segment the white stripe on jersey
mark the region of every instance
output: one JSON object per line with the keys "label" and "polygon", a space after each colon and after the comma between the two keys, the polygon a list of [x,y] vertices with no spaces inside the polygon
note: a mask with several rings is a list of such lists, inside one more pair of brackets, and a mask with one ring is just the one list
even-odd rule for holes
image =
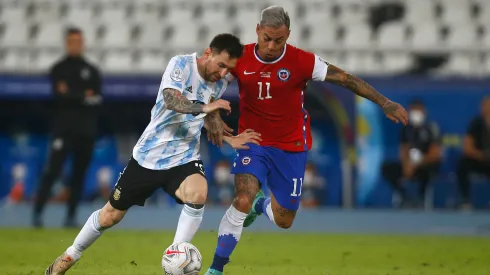
{"label": "white stripe on jersey", "polygon": [[200,136],[204,121],[205,114],[194,115],[192,114],[182,114],[165,108],[164,100],[162,91],[167,88],[175,89],[181,92],[187,99],[205,104],[209,103],[211,98],[217,99],[221,97],[228,84],[227,79],[222,79],[214,83],[205,81],[198,73],[197,66],[196,53],[189,55],[181,55],[173,57],[170,61],[163,75],[155,104],[151,112],[151,120],[135,146],[133,150],[133,157],[140,165],[148,169],[157,170],[166,170],[196,160],[200,159]]}

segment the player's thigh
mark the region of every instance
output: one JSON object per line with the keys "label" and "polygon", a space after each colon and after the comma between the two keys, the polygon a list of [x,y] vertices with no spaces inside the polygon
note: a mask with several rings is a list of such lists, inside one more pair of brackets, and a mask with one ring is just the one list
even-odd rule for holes
{"label": "player's thigh", "polygon": [[268,186],[278,205],[285,209],[295,211],[299,208],[302,191],[303,180],[306,166],[306,152],[299,152],[295,153],[287,152],[278,149],[274,149],[270,151],[269,157],[271,158],[272,166],[267,180]]}
{"label": "player's thigh", "polygon": [[237,150],[237,155],[234,161],[231,173],[235,175],[235,198],[240,199],[240,198],[250,200],[253,202],[256,194],[260,188],[266,181],[270,168],[270,164],[266,154],[266,148],[253,144],[247,144],[251,148],[247,150]]}
{"label": "player's thigh", "polygon": [[119,210],[126,210],[135,205],[144,206],[145,201],[160,187],[164,178],[164,171],[153,170],[147,169],[139,165],[135,159],[131,158],[128,163],[125,169],[120,173],[119,178],[110,195],[109,201],[112,207]]}
{"label": "player's thigh", "polygon": [[175,192],[176,197],[185,203],[203,204],[206,202],[208,187],[206,179],[203,175],[199,174],[193,174],[188,176],[183,180],[178,188]]}
{"label": "player's thigh", "polygon": [[203,164],[201,160],[197,160],[169,169],[166,173],[166,180],[162,186],[163,190],[176,200],[176,202],[180,204],[187,203],[191,203],[204,204],[207,197],[207,183]]}

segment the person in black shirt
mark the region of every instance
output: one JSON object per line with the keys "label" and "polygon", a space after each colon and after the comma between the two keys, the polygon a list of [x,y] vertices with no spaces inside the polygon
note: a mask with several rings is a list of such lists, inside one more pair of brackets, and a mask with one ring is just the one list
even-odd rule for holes
{"label": "person in black shirt", "polygon": [[457,172],[460,192],[461,193],[462,201],[461,208],[470,208],[471,206],[469,202],[470,188],[469,173],[477,173],[490,177],[490,96],[483,99],[481,106],[481,114],[472,120],[464,138],[463,147],[463,155],[458,164]]}
{"label": "person in black shirt", "polygon": [[[440,144],[439,131],[438,126],[434,123],[426,122],[426,110],[424,105],[420,100],[415,100],[410,104],[409,113],[409,125],[401,129],[400,136],[400,160],[385,162],[382,168],[382,174],[392,186],[401,198],[401,207],[416,203],[412,206],[419,206],[421,201],[425,196],[426,189],[429,183],[431,176],[437,172],[439,168],[442,156],[442,150]],[[402,178],[414,180],[420,183],[419,192],[420,198],[414,201],[407,198],[407,195],[402,185]]]}
{"label": "person in black shirt", "polygon": [[53,66],[49,75],[51,81],[54,105],[52,127],[52,139],[48,162],[42,175],[34,206],[33,224],[36,228],[42,226],[41,216],[45,205],[49,197],[54,182],[60,175],[64,163],[69,153],[73,153],[72,164],[72,170],[70,184],[70,196],[68,200],[68,208],[65,226],[70,227],[76,226],[75,216],[77,207],[83,191],[83,184],[87,168],[90,163],[95,141],[97,126],[97,113],[102,100],[101,93],[101,77],[98,69],[86,61],[83,56],[84,42],[81,30],[74,28],[69,28],[65,35],[66,56]]}

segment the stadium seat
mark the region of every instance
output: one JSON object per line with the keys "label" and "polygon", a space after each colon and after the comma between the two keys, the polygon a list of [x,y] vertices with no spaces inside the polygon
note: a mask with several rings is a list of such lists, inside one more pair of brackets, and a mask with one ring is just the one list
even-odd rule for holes
{"label": "stadium seat", "polygon": [[455,25],[450,28],[448,36],[445,45],[453,50],[464,50],[475,49],[479,47],[479,40],[476,27],[470,24],[464,24],[460,25]]}
{"label": "stadium seat", "polygon": [[315,50],[324,49],[322,50],[329,49],[338,49],[339,45],[337,35],[337,26],[332,24],[326,25],[310,25],[310,33],[308,42],[307,47],[311,49],[317,49]]}
{"label": "stadium seat", "polygon": [[377,40],[377,44],[379,49],[393,50],[393,49],[400,50],[407,46],[407,37],[406,35],[407,27],[404,23],[398,22],[394,22],[392,23],[386,23],[382,25],[379,30]]}
{"label": "stadium seat", "polygon": [[166,58],[163,53],[159,52],[145,51],[141,54],[139,61],[135,64],[135,70],[141,73],[154,73],[158,72],[162,74],[163,74],[167,65],[167,61]]}
{"label": "stadium seat", "polygon": [[366,1],[351,0],[347,1],[341,1],[337,2],[340,12],[338,18],[338,24],[346,24],[350,25],[352,24],[356,25],[367,24],[369,13],[368,9],[369,5]]}
{"label": "stadium seat", "polygon": [[183,31],[182,30],[179,25],[172,25],[173,31],[171,36],[166,42],[167,47],[177,49],[184,52],[191,51],[201,51],[203,47],[208,46],[206,45],[210,43],[207,41],[203,41],[200,36],[200,31],[196,28],[190,28]]}
{"label": "stadium seat", "polygon": [[372,43],[371,30],[369,25],[363,24],[356,24],[352,25],[351,24],[344,26],[348,28],[346,28],[343,42],[344,47],[349,50],[351,49],[358,50],[365,49],[369,49],[372,47]]}
{"label": "stadium seat", "polygon": [[59,0],[58,2],[54,1],[35,1],[34,6],[34,11],[33,16],[29,18],[31,20],[37,22],[59,22],[61,13],[61,6]]}
{"label": "stadium seat", "polygon": [[476,56],[473,56],[469,54],[459,53],[452,53],[444,65],[434,72],[434,74],[441,75],[467,75],[473,72],[473,70],[477,62]]}
{"label": "stadium seat", "polygon": [[164,41],[164,29],[162,26],[158,25],[151,28],[143,25],[141,25],[140,28],[138,38],[136,41],[136,44],[138,48],[156,49],[161,48]]}
{"label": "stadium seat", "polygon": [[132,28],[126,24],[122,24],[116,25],[111,24],[105,26],[105,35],[100,39],[99,45],[103,48],[126,48],[130,45],[132,33]]}
{"label": "stadium seat", "polygon": [[27,10],[25,7],[21,6],[8,6],[6,5],[2,7],[2,11],[1,15],[0,20],[5,23],[10,23],[17,24],[24,23],[27,19]]}
{"label": "stadium seat", "polygon": [[129,51],[108,51],[105,56],[104,61],[102,65],[102,69],[109,72],[120,73],[129,73],[133,65],[133,57]]}
{"label": "stadium seat", "polygon": [[63,18],[64,23],[67,24],[72,25],[76,25],[86,27],[90,25],[93,25],[93,11],[91,7],[75,7],[73,6],[68,9],[67,13]]}
{"label": "stadium seat", "polygon": [[42,50],[38,52],[36,57],[32,59],[30,63],[30,67],[35,70],[41,71],[48,72],[49,70],[53,65],[56,61],[62,58],[63,53],[60,49],[60,51],[52,50]]}
{"label": "stadium seat", "polygon": [[334,20],[332,18],[333,14],[332,13],[332,8],[330,4],[326,2],[316,3],[306,6],[305,11],[304,19],[303,20],[305,24],[311,25],[315,25],[326,26],[332,24],[334,24]]}
{"label": "stadium seat", "polygon": [[414,60],[412,56],[406,53],[385,53],[383,59],[383,71],[390,74],[397,74],[406,72],[413,66],[414,62]]}
{"label": "stadium seat", "polygon": [[407,1],[404,1],[405,5],[405,12],[404,21],[412,25],[430,23],[435,21],[435,2],[432,0],[411,0]]}
{"label": "stadium seat", "polygon": [[119,6],[115,7],[109,6],[107,6],[102,9],[101,9],[100,13],[97,17],[97,21],[101,24],[105,25],[118,26],[125,25],[131,19],[128,19],[128,12],[124,6]]}
{"label": "stadium seat", "polygon": [[469,24],[473,21],[471,17],[471,1],[451,0],[444,0],[442,1],[438,1],[438,3],[442,8],[441,20],[443,24],[450,25],[456,25]]}
{"label": "stadium seat", "polygon": [[433,23],[428,23],[424,24],[419,24],[413,25],[413,35],[411,41],[411,46],[414,50],[419,51],[431,51],[436,50],[440,48],[442,44],[441,39],[441,29],[440,25]]}
{"label": "stadium seat", "polygon": [[5,53],[5,55],[2,64],[2,71],[13,72],[21,72],[28,69],[29,57],[28,52],[20,50],[10,50]]}
{"label": "stadium seat", "polygon": [[38,47],[63,47],[63,33],[64,31],[63,26],[56,22],[50,22],[38,25],[39,29],[36,37],[33,41],[33,44]]}
{"label": "stadium seat", "polygon": [[8,24],[4,25],[4,33],[0,45],[3,47],[26,47],[29,39],[31,28],[30,24],[9,22]]}

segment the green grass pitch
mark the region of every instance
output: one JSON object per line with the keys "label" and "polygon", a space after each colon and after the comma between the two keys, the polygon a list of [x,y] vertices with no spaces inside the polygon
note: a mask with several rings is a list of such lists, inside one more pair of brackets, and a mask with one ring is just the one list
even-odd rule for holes
{"label": "green grass pitch", "polygon": [[[269,275],[275,274],[358,275],[476,275],[490,274],[490,238],[478,237],[395,236],[391,235],[354,235],[279,233],[260,233],[244,232],[241,241],[231,258],[232,262],[226,266],[226,275],[260,274]],[[163,274],[160,264],[162,252],[169,245],[173,238],[173,232],[110,230],[105,233],[93,246],[86,250],[83,257],[68,274],[89,275],[138,275]],[[70,230],[60,230],[0,229],[0,275],[26,275],[43,274],[45,268],[71,244],[78,231]],[[216,232],[199,232],[193,242],[200,250],[204,258],[202,275],[211,262],[216,242]]]}

